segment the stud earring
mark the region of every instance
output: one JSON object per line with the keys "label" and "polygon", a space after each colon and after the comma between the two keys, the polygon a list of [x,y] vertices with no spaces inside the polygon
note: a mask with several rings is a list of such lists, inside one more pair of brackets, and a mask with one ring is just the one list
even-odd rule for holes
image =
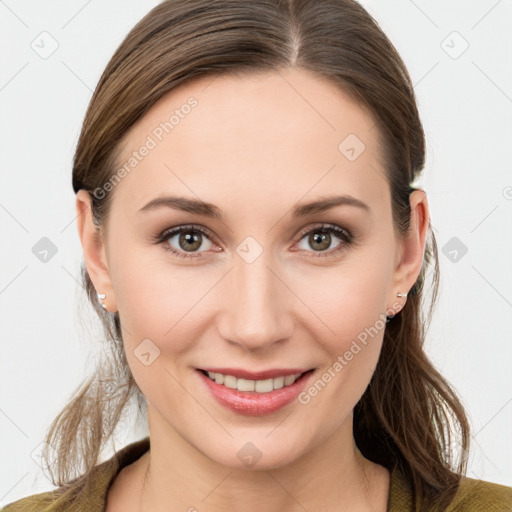
{"label": "stud earring", "polygon": [[[402,298],[407,298],[408,293],[406,292],[403,293],[399,292],[396,295],[397,297]],[[386,322],[388,322],[396,316],[396,314],[394,315],[387,315],[386,318]]]}
{"label": "stud earring", "polygon": [[106,297],[106,294],[104,293],[99,293],[97,294],[98,300],[103,308],[104,309],[106,310],[106,305],[105,307],[104,301]]}

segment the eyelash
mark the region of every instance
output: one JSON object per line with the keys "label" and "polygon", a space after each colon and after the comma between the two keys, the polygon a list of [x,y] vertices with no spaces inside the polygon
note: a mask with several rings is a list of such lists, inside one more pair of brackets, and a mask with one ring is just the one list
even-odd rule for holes
{"label": "eyelash", "polygon": [[[301,231],[298,236],[296,243],[300,242],[306,235],[319,232],[333,234],[342,241],[339,246],[328,251],[318,251],[312,257],[328,257],[332,256],[354,244],[354,237],[351,232],[346,229],[335,225],[327,224],[319,224],[311,228]],[[165,230],[155,238],[154,243],[159,244],[163,244],[164,250],[168,251],[181,258],[193,258],[202,257],[201,253],[195,252],[185,253],[187,252],[177,250],[167,243],[169,239],[176,235],[189,231],[199,232],[209,240],[212,241],[208,231],[200,226],[196,225],[185,225],[179,227]],[[316,252],[314,251],[305,251],[308,252]]]}

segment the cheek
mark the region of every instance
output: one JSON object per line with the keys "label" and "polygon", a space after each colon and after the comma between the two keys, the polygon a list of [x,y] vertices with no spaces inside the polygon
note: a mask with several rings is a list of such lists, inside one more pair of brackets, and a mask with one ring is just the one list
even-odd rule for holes
{"label": "cheek", "polygon": [[[334,427],[338,418],[346,416],[358,401],[369,383],[378,361],[386,324],[386,304],[391,276],[389,258],[382,251],[378,257],[362,256],[327,272],[318,272],[312,287],[312,279],[304,277],[300,284],[299,293],[311,309],[310,320],[304,323],[309,327],[310,336],[325,355],[319,376],[320,382],[316,381],[303,397],[303,404],[310,404],[313,408],[326,407],[339,412],[330,417]],[[324,414],[319,409],[318,414]],[[314,398],[321,395],[321,399]]]}
{"label": "cheek", "polygon": [[349,262],[336,268],[318,270],[309,276],[304,276],[297,280],[297,294],[310,308],[312,321],[308,324],[315,330],[317,339],[330,340],[331,349],[343,349],[345,344],[354,338],[366,328],[371,328],[386,310],[391,276],[390,269],[383,259],[379,261],[374,260],[371,265],[360,257],[359,261]]}
{"label": "cheek", "polygon": [[157,262],[140,264],[143,258],[137,258],[134,252],[129,258],[124,258],[122,263],[116,269],[117,278],[114,282],[121,324],[123,328],[123,340],[128,363],[135,380],[148,401],[170,399],[163,390],[170,388],[173,406],[178,407],[187,400],[173,377],[180,381],[182,376],[175,373],[186,366],[186,356],[190,349],[198,338],[199,334],[193,331],[198,328],[197,319],[194,315],[205,292],[206,283],[193,276],[193,272],[179,272]]}
{"label": "cheek", "polygon": [[160,254],[148,258],[147,251],[129,250],[129,256],[119,259],[115,269],[113,280],[121,322],[123,326],[123,338],[128,352],[133,350],[146,338],[150,339],[164,352],[175,358],[191,346],[197,338],[193,331],[201,326],[197,316],[201,309],[203,299],[218,281],[218,275],[205,267],[176,267]]}

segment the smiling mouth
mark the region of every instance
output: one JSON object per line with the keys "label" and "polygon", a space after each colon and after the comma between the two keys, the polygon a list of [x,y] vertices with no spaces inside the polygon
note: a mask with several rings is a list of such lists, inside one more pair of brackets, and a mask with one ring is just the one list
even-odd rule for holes
{"label": "smiling mouth", "polygon": [[218,384],[231,389],[244,392],[267,393],[291,386],[308,374],[314,371],[313,369],[300,373],[260,380],[255,380],[240,378],[231,375],[214,372],[210,372],[205,370],[199,369],[208,378]]}

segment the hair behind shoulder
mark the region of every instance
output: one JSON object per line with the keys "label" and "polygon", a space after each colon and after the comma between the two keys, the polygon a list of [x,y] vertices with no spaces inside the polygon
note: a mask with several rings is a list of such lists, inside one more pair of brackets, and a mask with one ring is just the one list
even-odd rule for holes
{"label": "hair behind shoulder", "polygon": [[[207,0],[167,0],[155,7],[133,28],[113,55],[99,81],[88,108],[74,157],[72,182],[74,191],[85,188],[91,196],[95,222],[99,229],[107,218],[112,192],[102,187],[114,174],[119,143],[133,125],[165,94],[195,78],[226,73],[252,73],[296,67],[330,80],[373,114],[381,137],[392,200],[393,221],[397,235],[405,237],[410,226],[409,188],[423,170],[425,155],[425,141],[412,84],[406,67],[392,44],[372,17],[354,0],[291,1]],[[469,425],[462,405],[456,393],[434,367],[423,350],[425,335],[438,292],[439,278],[437,246],[433,232],[429,228],[429,238],[422,271],[402,311],[388,322],[378,365],[368,387],[354,411],[354,437],[364,457],[390,468],[398,466],[408,478],[420,503],[442,510],[452,497],[467,463]],[[114,433],[124,409],[134,395],[142,405],[145,401],[129,370],[122,344],[122,331],[118,314],[105,313],[99,304],[87,271],[83,267],[83,280],[88,296],[104,326],[110,357],[78,390],[50,427],[46,441],[57,451],[57,459],[50,469],[54,483],[61,486],[80,473],[87,475],[98,461],[98,454]],[[425,311],[424,280],[431,266],[433,279],[430,307]],[[461,456],[454,459],[454,445],[461,445]]]}

